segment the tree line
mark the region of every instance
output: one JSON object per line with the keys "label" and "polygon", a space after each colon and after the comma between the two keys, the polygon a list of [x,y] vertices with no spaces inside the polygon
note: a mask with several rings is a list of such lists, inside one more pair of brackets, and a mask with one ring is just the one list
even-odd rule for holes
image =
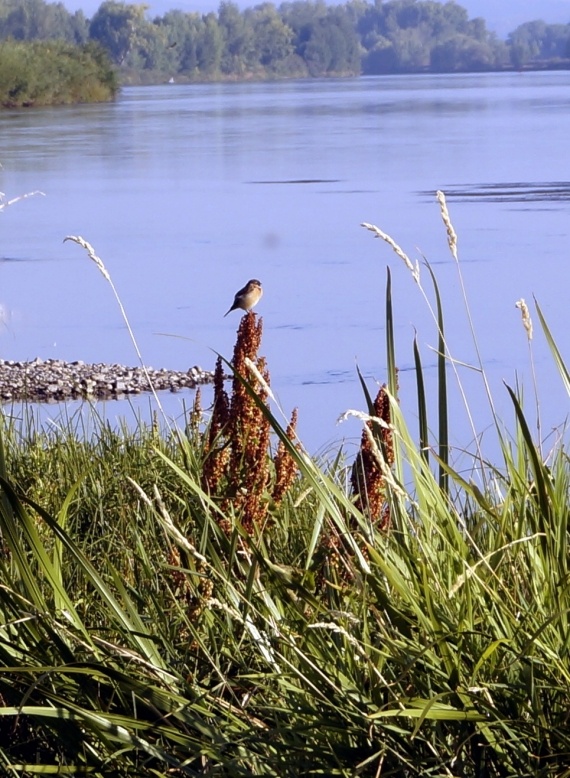
{"label": "tree line", "polygon": [[62,3],[47,3],[43,0],[0,0],[0,40],[28,41],[57,39],[73,44],[100,43],[121,72],[123,80],[152,81],[173,77],[189,80],[229,79],[397,73],[430,71],[443,72],[495,70],[511,67],[521,68],[548,63],[564,64],[570,57],[570,25],[550,25],[538,20],[518,26],[504,42],[488,29],[483,18],[469,19],[467,10],[455,2],[438,2],[431,0],[348,1],[338,5],[328,5],[322,0],[293,0],[276,6],[268,1],[242,11],[232,0],[222,0],[217,11],[205,14],[173,10],[149,20],[145,5],[105,0],[90,20],[80,11],[69,13]]}

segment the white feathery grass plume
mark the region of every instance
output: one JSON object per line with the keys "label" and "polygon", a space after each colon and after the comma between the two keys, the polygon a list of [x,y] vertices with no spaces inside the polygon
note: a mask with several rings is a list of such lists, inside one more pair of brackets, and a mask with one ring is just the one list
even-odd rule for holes
{"label": "white feathery grass plume", "polygon": [[[289,423],[289,419],[280,403],[277,399],[268,383],[252,360],[248,356],[245,359],[245,364],[256,379],[263,390],[274,404],[281,415],[285,422],[285,429]],[[304,446],[295,432],[295,441],[296,445]]]}
{"label": "white feathery grass plume", "polygon": [[129,476],[127,476],[127,479],[135,489],[140,497],[147,506],[153,507],[152,501],[145,492],[140,485],[136,482]]}
{"label": "white feathery grass plume", "polygon": [[521,312],[522,320],[523,325],[527,334],[528,340],[531,341],[533,337],[533,326],[532,321],[529,310],[524,298],[522,298],[516,302],[515,305]]}
{"label": "white feathery grass plume", "polygon": [[46,196],[45,193],[39,190],[34,191],[18,196],[6,201],[5,199],[6,195],[2,192],[0,192],[0,213],[2,213],[7,207],[12,205],[17,202],[37,195]]}
{"label": "white feathery grass plume", "polygon": [[[165,505],[155,483],[153,488],[156,501],[159,507],[159,517],[167,534],[182,548],[191,554],[194,558],[203,563],[207,563],[206,557],[199,553],[196,549],[180,531],[175,525]],[[143,502],[150,507],[154,508],[153,502],[140,485],[128,475],[127,479],[135,489]]]}
{"label": "white feathery grass plume", "polygon": [[[166,533],[171,536],[179,546],[183,548],[197,560],[202,563],[207,564],[207,559],[200,553],[197,550],[180,531],[175,525],[165,505],[156,483],[153,486],[154,496],[159,509],[159,515]],[[138,490],[144,494],[143,490],[130,478],[127,479],[134,485],[137,486]]]}
{"label": "white feathery grass plume", "polygon": [[338,417],[337,424],[342,423],[351,417],[355,417],[364,423],[369,422],[374,422],[385,429],[394,429],[387,422],[379,417],[373,416],[357,410],[349,409]]}
{"label": "white feathery grass plume", "polygon": [[448,244],[453,257],[457,263],[458,260],[457,247],[457,235],[452,225],[446,201],[445,195],[441,190],[437,190],[436,195],[440,208],[442,219],[446,228],[448,240]]}
{"label": "white feathery grass plume", "polygon": [[80,236],[66,236],[63,242],[72,241],[76,243],[86,250],[89,257],[96,265],[106,280],[112,283],[111,278],[102,260],[96,253],[93,247],[90,243]]}
{"label": "white feathery grass plume", "polygon": [[417,261],[415,267],[407,255],[403,250],[391,237],[376,226],[368,223],[361,223],[361,226],[370,231],[377,237],[385,241],[402,260],[412,275],[418,285],[420,281],[420,271],[419,264]]}
{"label": "white feathery grass plume", "polygon": [[252,360],[248,357],[245,358],[245,363],[248,368],[252,373],[260,385],[263,390],[271,400],[277,404],[277,402],[271,389],[268,383]]}
{"label": "white feathery grass plume", "polygon": [[[266,661],[273,667],[276,672],[280,672],[280,667],[277,661],[270,642],[266,634],[260,631],[254,623],[249,615],[243,616],[238,610],[215,598],[211,598],[207,601],[206,605],[220,610],[227,613],[234,619],[245,627],[254,641],[256,642],[261,653]],[[281,633],[277,632],[278,636]]]}
{"label": "white feathery grass plume", "polygon": [[172,428],[155,389],[150,375],[144,361],[135,336],[130,324],[127,314],[117,290],[109,273],[100,257],[97,255],[92,245],[81,236],[66,236],[63,242],[70,241],[74,242],[83,248],[87,252],[88,256],[96,265],[109,284],[119,307],[121,314],[127,328],[129,335],[153,396],[169,430],[172,432]]}
{"label": "white feathery grass plume", "polygon": [[520,298],[514,305],[521,311],[522,322],[526,332],[529,351],[532,376],[534,391],[534,396],[536,408],[536,421],[538,437],[539,442],[541,439],[541,408],[539,398],[537,379],[534,357],[532,348],[533,330],[533,325],[528,306],[524,298]]}

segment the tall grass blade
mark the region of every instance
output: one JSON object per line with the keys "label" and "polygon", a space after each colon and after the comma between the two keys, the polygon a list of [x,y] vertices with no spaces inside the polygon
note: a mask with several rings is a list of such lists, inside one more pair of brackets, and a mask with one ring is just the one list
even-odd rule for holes
{"label": "tall grass blade", "polygon": [[539,506],[537,531],[543,534],[543,545],[547,544],[547,537],[552,525],[551,504],[551,480],[547,469],[540,459],[522,408],[513,390],[507,385],[506,387],[514,406],[518,423],[520,427],[534,480],[534,488],[536,492]]}
{"label": "tall grass blade", "polygon": [[558,369],[567,393],[570,397],[570,373],[567,368],[564,360],[548,326],[541,309],[535,297],[534,301],[539,319],[548,344],[556,365]]}
{"label": "tall grass blade", "polygon": [[367,407],[367,411],[370,416],[374,416],[375,414],[374,402],[360,369],[357,364],[357,372],[360,383],[362,388],[366,403]]}
{"label": "tall grass blade", "polygon": [[397,368],[395,351],[394,326],[392,300],[392,295],[391,272],[389,267],[387,267],[386,292],[386,346],[388,377],[388,386],[390,394],[394,397],[398,398],[398,385]]}
{"label": "tall grass blade", "polygon": [[413,342],[414,360],[416,371],[419,429],[419,444],[421,453],[427,465],[429,462],[429,448],[428,425],[427,402],[426,397],[422,363],[416,335]]}
{"label": "tall grass blade", "polygon": [[[438,283],[430,264],[426,263],[433,284],[436,300],[438,331],[438,354],[437,358],[438,370],[438,422],[439,438],[438,453],[442,463],[449,463],[449,435],[448,402],[446,363],[446,348],[444,332],[444,317]],[[439,466],[439,481],[440,487],[445,494],[449,494],[449,480],[445,467]]]}

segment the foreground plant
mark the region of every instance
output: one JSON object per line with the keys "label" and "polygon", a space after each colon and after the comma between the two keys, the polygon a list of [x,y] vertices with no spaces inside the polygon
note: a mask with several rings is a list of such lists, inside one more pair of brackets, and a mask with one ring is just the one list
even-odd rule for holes
{"label": "foreground plant", "polygon": [[[263,527],[267,519],[270,501],[278,505],[298,474],[295,460],[282,440],[273,459],[270,455],[271,418],[267,401],[271,392],[269,371],[264,358],[258,355],[262,337],[262,319],[250,312],[242,317],[238,330],[232,363],[233,374],[231,398],[224,389],[224,362],[220,356],[216,365],[214,387],[213,412],[207,436],[203,474],[203,483],[210,494],[222,497],[221,511],[225,516],[238,515],[244,529],[250,534],[257,528]],[[286,433],[288,440],[294,441],[298,413],[294,411]],[[225,530],[231,531],[231,523],[224,519]]]}
{"label": "foreground plant", "polygon": [[[363,381],[367,409],[363,444],[349,489],[343,455],[323,466],[308,457],[270,412],[268,374],[257,356],[261,326],[253,313],[243,317],[233,362],[232,397],[224,393],[223,361],[218,363],[215,409],[205,433],[194,416],[186,433],[162,435],[141,425],[135,433],[113,433],[103,426],[91,442],[67,429],[48,438],[40,430],[25,436],[5,424],[0,455],[0,533],[0,762],[8,775],[89,774],[100,776],[370,776],[562,777],[569,774],[570,738],[567,722],[570,703],[568,525],[570,462],[563,437],[545,462],[533,437],[518,394],[509,389],[518,426],[511,440],[500,434],[504,462],[500,468],[479,460],[482,487],[464,479],[445,456],[448,448],[429,429],[421,362],[416,344],[419,430],[409,430],[399,403],[390,282],[386,294],[388,381],[374,404]],[[279,455],[259,446],[270,430],[297,471],[283,500],[277,501]],[[439,376],[449,359],[440,293],[432,275]],[[271,524],[246,523],[248,487],[257,494],[256,511],[269,504]],[[448,383],[440,379],[437,432],[448,440]],[[569,392],[570,374],[538,307],[539,321]]]}

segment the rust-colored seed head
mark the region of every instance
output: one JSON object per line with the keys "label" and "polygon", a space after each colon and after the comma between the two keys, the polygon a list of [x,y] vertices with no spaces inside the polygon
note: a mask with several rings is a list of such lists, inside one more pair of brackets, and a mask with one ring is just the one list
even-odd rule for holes
{"label": "rust-colored seed head", "polygon": [[213,409],[207,436],[204,447],[205,458],[202,473],[203,486],[212,494],[216,493],[218,485],[224,475],[229,455],[223,439],[222,433],[228,424],[229,416],[229,400],[224,387],[224,372],[222,359],[218,356],[214,376],[214,392]]}
{"label": "rust-colored seed head", "polygon": [[[282,441],[280,440],[274,461],[275,469],[275,482],[273,490],[273,498],[276,504],[280,503],[287,492],[294,482],[298,471],[296,463],[293,457]],[[286,431],[287,438],[291,441],[295,441],[298,415],[298,411],[295,407],[292,414],[291,419]]]}
{"label": "rust-colored seed head", "polygon": [[[214,384],[214,409],[208,438],[205,444],[206,457],[203,466],[204,481],[211,494],[220,498],[220,506],[225,517],[218,522],[226,533],[232,532],[231,515],[238,517],[247,532],[252,533],[258,528],[267,526],[267,521],[270,496],[267,492],[270,479],[270,422],[264,409],[270,393],[270,376],[265,358],[258,355],[263,329],[262,319],[250,311],[241,318],[238,329],[232,364],[234,371],[231,396],[228,400],[224,387],[224,377],[221,359],[217,361]],[[294,460],[282,445],[277,452],[275,460],[275,480],[273,498],[279,501],[296,476]],[[297,411],[294,411],[287,433],[292,441],[295,437]]]}
{"label": "rust-colored seed head", "polygon": [[[215,382],[215,398],[220,401],[219,410],[215,408],[208,445],[209,454],[204,465],[205,479],[212,493],[222,498],[221,507],[226,516],[233,514],[239,517],[247,532],[253,532],[255,525],[262,525],[267,518],[268,502],[266,491],[269,475],[270,423],[251,393],[251,388],[260,400],[266,402],[270,378],[265,359],[258,356],[262,333],[262,319],[249,312],[240,319],[232,363],[235,373],[232,383],[231,398],[224,401],[223,374],[220,361],[216,367]],[[226,532],[232,531],[228,518],[219,523]],[[248,367],[248,363],[252,364],[260,379]]]}
{"label": "rust-colored seed head", "polygon": [[[368,515],[373,522],[378,522],[381,529],[387,529],[389,525],[389,512],[386,505],[385,492],[385,481],[367,432],[363,431],[360,448],[353,466],[351,477],[352,492],[356,499],[356,504],[359,510]],[[382,449],[387,465],[391,467],[394,461],[394,452],[392,431],[388,428],[381,427],[373,422],[367,422],[367,426],[379,435]],[[390,405],[384,384],[380,389],[374,403],[375,415],[384,421],[386,425],[390,425]]]}
{"label": "rust-colored seed head", "polygon": [[190,588],[186,574],[181,569],[181,559],[179,550],[175,547],[171,547],[168,556],[168,563],[171,568],[169,571],[175,593],[178,600],[186,602],[190,596]]}
{"label": "rust-colored seed head", "polygon": [[228,422],[229,414],[229,402],[227,394],[224,387],[224,371],[222,358],[218,357],[216,364],[214,375],[214,400],[212,418],[210,429],[210,440],[213,440]]}
{"label": "rust-colored seed head", "polygon": [[216,494],[218,490],[218,486],[225,476],[229,457],[229,450],[225,447],[220,445],[210,450],[207,454],[204,460],[202,470],[202,477],[203,485],[210,494]]}
{"label": "rust-colored seed head", "polygon": [[382,385],[375,399],[374,407],[376,416],[381,419],[387,425],[379,428],[378,425],[374,427],[376,430],[380,429],[380,433],[385,457],[389,467],[393,467],[394,459],[393,434],[390,428],[391,420],[390,402],[386,390],[386,385]]}

